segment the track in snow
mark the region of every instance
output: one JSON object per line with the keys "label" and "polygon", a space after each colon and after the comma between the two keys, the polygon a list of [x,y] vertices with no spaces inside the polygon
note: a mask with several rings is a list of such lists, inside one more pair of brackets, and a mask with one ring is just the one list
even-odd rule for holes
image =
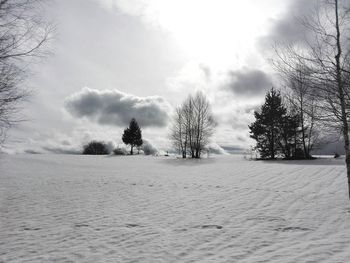
{"label": "track in snow", "polygon": [[199,160],[181,160],[159,157],[132,156],[120,157],[56,155],[1,155],[0,160],[0,262],[106,262],[314,262],[347,262],[350,257],[350,203],[347,199],[345,168],[341,160],[325,160],[282,162],[247,161],[240,156],[230,156]]}

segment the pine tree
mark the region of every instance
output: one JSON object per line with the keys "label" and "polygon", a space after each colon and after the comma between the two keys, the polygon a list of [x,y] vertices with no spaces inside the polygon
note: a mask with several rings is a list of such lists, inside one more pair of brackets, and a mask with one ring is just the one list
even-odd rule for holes
{"label": "pine tree", "polygon": [[280,126],[280,138],[279,143],[280,149],[286,159],[296,158],[300,158],[303,156],[296,156],[301,154],[299,153],[301,143],[300,139],[301,135],[300,124],[300,115],[292,112],[288,114],[283,116],[282,119]]}
{"label": "pine tree", "polygon": [[275,159],[277,154],[278,149],[280,149],[281,131],[281,125],[284,121],[286,113],[286,108],[283,106],[280,92],[272,88],[266,95],[265,99],[265,103],[261,106],[261,112],[254,112],[255,117],[256,121],[249,126],[250,132],[250,137],[257,141],[257,148],[260,153],[262,158],[268,158]]}
{"label": "pine tree", "polygon": [[142,133],[141,129],[135,119],[133,118],[130,122],[129,127],[125,129],[122,138],[123,142],[131,147],[130,154],[133,155],[133,148],[135,147],[139,147],[143,144],[142,137]]}

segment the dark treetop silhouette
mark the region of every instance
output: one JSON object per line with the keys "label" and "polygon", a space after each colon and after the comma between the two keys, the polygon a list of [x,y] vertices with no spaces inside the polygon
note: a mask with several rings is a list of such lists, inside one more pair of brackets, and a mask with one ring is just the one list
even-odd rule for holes
{"label": "dark treetop silhouette", "polygon": [[142,133],[141,129],[135,119],[133,118],[130,122],[129,127],[125,129],[122,138],[123,142],[127,145],[130,145],[131,148],[130,151],[131,156],[133,153],[133,148],[141,146],[143,144],[142,137]]}

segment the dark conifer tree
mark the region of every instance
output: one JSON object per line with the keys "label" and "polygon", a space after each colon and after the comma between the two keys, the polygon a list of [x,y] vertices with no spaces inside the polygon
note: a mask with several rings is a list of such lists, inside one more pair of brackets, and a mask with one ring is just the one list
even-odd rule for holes
{"label": "dark conifer tree", "polygon": [[[299,155],[298,150],[300,146],[300,137],[301,133],[300,126],[300,118],[299,114],[295,114],[291,113],[287,115],[284,115],[281,121],[280,128],[280,138],[279,143],[280,149],[286,159],[296,158],[296,155]],[[297,157],[300,158],[300,156]]]}
{"label": "dark conifer tree", "polygon": [[141,129],[135,119],[133,118],[130,123],[128,128],[125,129],[122,138],[123,142],[131,147],[130,154],[133,155],[133,148],[142,146],[143,143],[142,138],[142,133]]}
{"label": "dark conifer tree", "polygon": [[272,88],[265,96],[265,103],[262,105],[260,113],[255,111],[254,113],[256,120],[249,126],[250,132],[250,137],[257,141],[257,148],[260,153],[262,158],[268,158],[275,159],[280,145],[279,143],[281,138],[281,124],[282,124],[286,114],[286,108],[283,106],[280,92]]}

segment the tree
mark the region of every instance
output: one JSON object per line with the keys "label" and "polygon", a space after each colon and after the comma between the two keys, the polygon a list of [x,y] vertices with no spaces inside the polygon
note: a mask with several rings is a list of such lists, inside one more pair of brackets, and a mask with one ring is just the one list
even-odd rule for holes
{"label": "tree", "polygon": [[83,154],[88,155],[105,155],[110,154],[110,151],[105,143],[97,141],[93,141],[84,146],[83,153]]}
{"label": "tree", "polygon": [[307,68],[305,66],[296,64],[294,68],[289,68],[284,65],[285,64],[278,60],[273,62],[274,68],[280,73],[283,80],[286,85],[286,91],[284,95],[288,107],[297,112],[300,119],[301,144],[303,152],[303,158],[307,159],[311,157],[311,149],[318,143],[319,135],[319,129],[316,128],[316,124],[319,111],[315,100],[312,91],[311,71]]}
{"label": "tree", "polygon": [[116,147],[113,151],[114,155],[126,155],[127,153],[126,149],[117,147],[117,149]]}
{"label": "tree", "polygon": [[281,136],[280,129],[286,114],[286,108],[283,106],[280,92],[273,88],[265,95],[265,103],[262,105],[260,113],[255,110],[254,115],[257,120],[249,126],[250,132],[250,137],[257,141],[257,148],[261,154],[262,158],[266,158],[275,159],[277,154],[278,149]]}
{"label": "tree", "polygon": [[7,129],[20,120],[18,114],[20,110],[19,106],[22,101],[28,97],[29,93],[25,87],[24,82],[28,73],[29,66],[35,61],[34,58],[40,58],[47,54],[47,45],[54,30],[52,24],[45,21],[43,17],[43,13],[40,7],[43,1],[39,0],[4,0],[0,2],[0,145],[4,140]]}
{"label": "tree", "polygon": [[157,155],[158,153],[158,151],[149,141],[145,140],[144,141],[142,148],[143,151],[145,155]]}
{"label": "tree", "polygon": [[276,50],[280,65],[288,71],[292,71],[301,66],[308,71],[308,77],[311,97],[315,101],[320,114],[318,119],[326,124],[339,130],[342,134],[346,156],[346,161],[349,197],[350,199],[350,149],[349,126],[350,94],[350,47],[345,35],[349,30],[349,10],[345,5],[348,1],[329,0],[322,1],[314,15],[304,20],[303,24],[309,32],[308,37],[304,42],[302,46],[294,44],[289,44]]}
{"label": "tree", "polygon": [[175,147],[176,147],[183,158],[187,158],[187,154],[194,158],[200,158],[205,146],[209,143],[210,139],[213,134],[216,123],[215,123],[210,104],[204,94],[198,91],[194,96],[189,96],[180,107],[176,109],[171,132],[171,138]]}
{"label": "tree", "polygon": [[133,155],[133,148],[142,146],[143,142],[142,139],[142,132],[138,124],[134,118],[130,121],[129,127],[125,129],[122,138],[123,142],[131,147],[130,154]]}
{"label": "tree", "polygon": [[188,135],[189,135],[186,129],[185,117],[184,115],[185,113],[183,107],[179,107],[175,109],[175,114],[171,132],[171,139],[173,143],[177,150],[178,148],[179,154],[183,157],[181,158],[186,158],[187,153],[188,141]]}
{"label": "tree", "polygon": [[212,113],[210,104],[204,94],[199,92],[195,96],[193,100],[194,107],[195,111],[195,120],[194,124],[195,131],[194,136],[194,140],[195,158],[200,158],[201,154],[205,147],[209,142],[209,140],[213,133],[216,124]]}
{"label": "tree", "polygon": [[281,122],[279,126],[280,127],[279,134],[280,139],[278,142],[280,149],[282,153],[286,159],[297,158],[301,158],[305,156],[299,156],[299,151],[298,153],[300,142],[300,129],[299,131],[300,123],[300,114],[294,112],[290,112],[290,113],[283,116]]}

